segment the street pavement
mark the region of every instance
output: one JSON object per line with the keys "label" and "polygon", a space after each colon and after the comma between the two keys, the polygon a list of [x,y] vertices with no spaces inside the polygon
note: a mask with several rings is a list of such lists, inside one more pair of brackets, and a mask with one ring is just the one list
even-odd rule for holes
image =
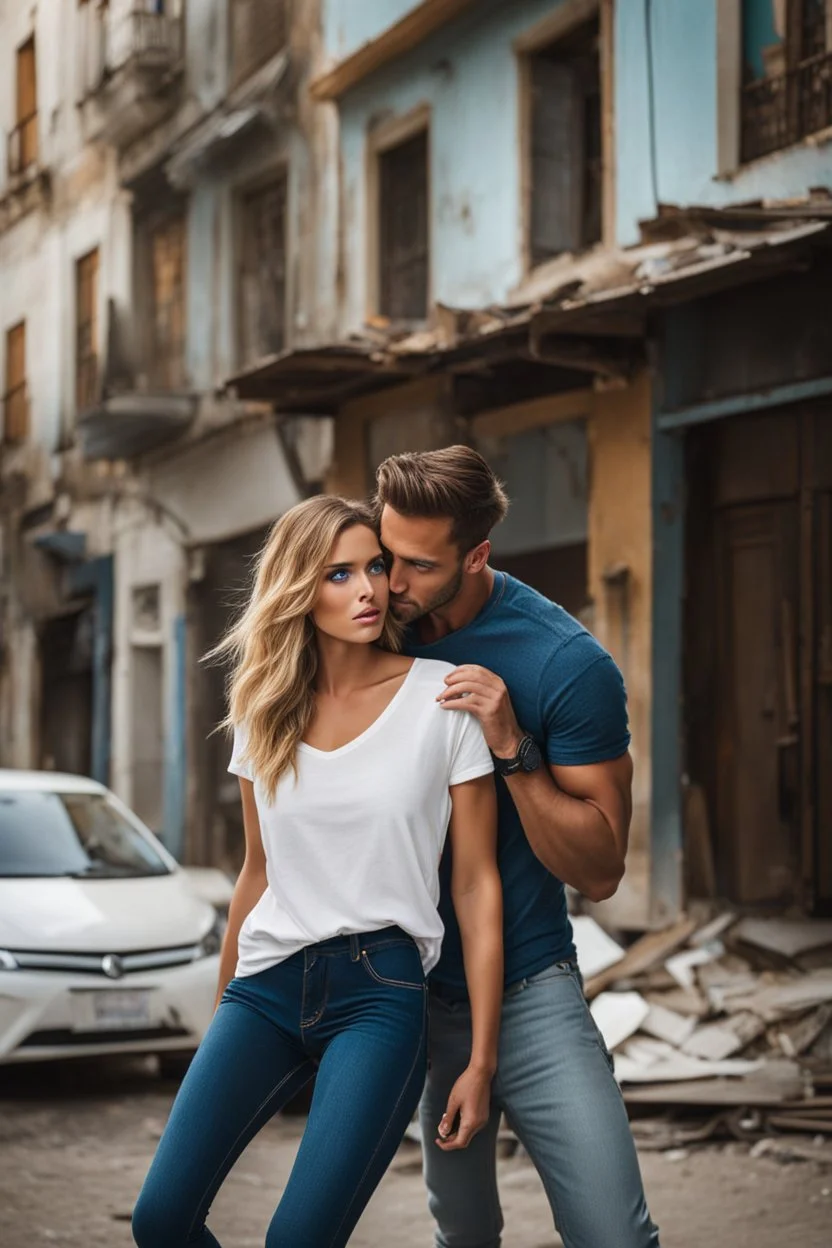
{"label": "street pavement", "polygon": [[[131,1248],[129,1221],[132,1204],[159,1138],[176,1087],[157,1078],[151,1062],[103,1062],[0,1069],[0,1248]],[[713,1146],[694,1152],[646,1153],[641,1157],[651,1208],[662,1229],[662,1248],[828,1248],[832,1221],[832,1142],[816,1146],[818,1161],[783,1164],[768,1156],[753,1158],[744,1144]],[[224,1248],[262,1248],[265,1229],[288,1174],[303,1127],[302,1118],[277,1118],[259,1135],[230,1176],[214,1205],[209,1224]],[[417,1145],[404,1143],[351,1241],[352,1248],[432,1248],[431,1221],[426,1209]],[[506,1220],[504,1248],[547,1248],[558,1243],[537,1175],[526,1159],[513,1157],[500,1162],[500,1184]]]}

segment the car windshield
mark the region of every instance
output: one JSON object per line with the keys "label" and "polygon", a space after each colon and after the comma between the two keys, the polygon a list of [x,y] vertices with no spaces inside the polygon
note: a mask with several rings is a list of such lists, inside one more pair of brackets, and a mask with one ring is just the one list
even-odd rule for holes
{"label": "car windshield", "polygon": [[169,869],[152,844],[127,820],[104,794],[9,790],[0,790],[0,877],[68,877],[96,879],[151,876],[167,874]]}

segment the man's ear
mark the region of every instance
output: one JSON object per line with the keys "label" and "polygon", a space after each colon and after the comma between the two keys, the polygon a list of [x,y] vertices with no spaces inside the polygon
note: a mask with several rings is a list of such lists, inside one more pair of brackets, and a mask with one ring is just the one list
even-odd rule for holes
{"label": "man's ear", "polygon": [[463,563],[463,568],[466,573],[479,573],[487,564],[491,549],[491,542],[487,539],[481,543],[466,554]]}

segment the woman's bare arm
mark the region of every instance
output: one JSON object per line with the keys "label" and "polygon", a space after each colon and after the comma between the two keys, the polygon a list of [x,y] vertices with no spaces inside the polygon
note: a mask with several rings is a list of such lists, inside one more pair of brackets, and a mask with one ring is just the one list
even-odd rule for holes
{"label": "woman's bare arm", "polygon": [[267,886],[266,863],[254,793],[254,787],[251,781],[241,778],[240,785],[245,831],[245,856],[243,865],[235,885],[233,896],[229,908],[229,915],[221,953],[218,990],[215,1003],[215,1010],[228,984],[234,976],[238,955],[238,939],[243,922],[262,896]]}
{"label": "woman's bare arm", "polygon": [[[502,888],[496,859],[497,811],[493,777],[486,776],[453,787],[450,831],[453,859],[451,893],[462,939],[464,963],[472,1014],[472,1048],[469,1066],[455,1084],[439,1129],[438,1145],[446,1151],[464,1148],[488,1120],[491,1084],[496,1068],[503,986]],[[457,1131],[452,1130],[458,1112],[460,1121]]]}

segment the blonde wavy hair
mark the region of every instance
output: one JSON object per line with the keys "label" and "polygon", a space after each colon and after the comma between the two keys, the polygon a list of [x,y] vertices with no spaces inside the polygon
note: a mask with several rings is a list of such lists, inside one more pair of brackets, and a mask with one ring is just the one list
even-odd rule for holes
{"label": "blonde wavy hair", "polygon": [[[324,570],[339,535],[358,524],[378,531],[371,508],[365,504],[333,496],[317,496],[294,506],[275,523],[257,561],[252,594],[241,616],[207,658],[231,661],[228,683],[228,715],[221,727],[244,726],[246,759],[271,801],[281,776],[296,765],[296,751],[307,730],[314,710],[314,683],[319,659],[311,613],[320,590]],[[401,628],[388,611],[378,644],[394,652],[400,648]]]}

